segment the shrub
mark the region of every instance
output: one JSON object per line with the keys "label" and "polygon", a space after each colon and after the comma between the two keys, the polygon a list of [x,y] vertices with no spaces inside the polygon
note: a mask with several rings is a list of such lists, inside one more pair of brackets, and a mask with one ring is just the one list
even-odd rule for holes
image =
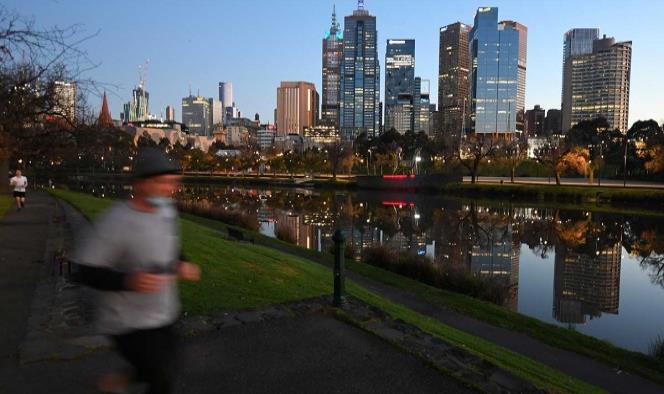
{"label": "shrub", "polygon": [[258,231],[259,225],[257,218],[253,215],[247,212],[240,210],[229,210],[224,207],[214,206],[206,202],[183,201],[185,202],[178,202],[178,207],[180,211],[220,221],[225,223],[254,231]]}
{"label": "shrub", "polygon": [[365,249],[363,256],[363,262],[421,282],[439,288],[456,292],[487,301],[500,305],[505,305],[513,290],[511,285],[495,280],[477,277],[461,267],[437,265],[427,258],[413,254],[400,255],[390,248],[383,246],[376,246]]}
{"label": "shrub", "polygon": [[649,352],[651,356],[660,362],[664,364],[664,336],[658,335],[651,343],[649,346]]}

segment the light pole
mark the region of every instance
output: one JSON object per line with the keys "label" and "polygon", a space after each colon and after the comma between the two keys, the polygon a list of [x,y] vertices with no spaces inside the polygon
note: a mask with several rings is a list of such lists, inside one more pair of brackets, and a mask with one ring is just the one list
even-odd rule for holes
{"label": "light pole", "polygon": [[625,141],[624,158],[623,177],[623,186],[625,189],[626,185],[626,177],[627,159],[627,155],[628,145],[629,141],[627,135],[625,135]]}

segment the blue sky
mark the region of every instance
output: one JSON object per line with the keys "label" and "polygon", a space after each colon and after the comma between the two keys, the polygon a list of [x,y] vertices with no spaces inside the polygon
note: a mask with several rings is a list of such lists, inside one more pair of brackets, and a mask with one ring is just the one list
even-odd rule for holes
{"label": "blue sky", "polygon": [[[320,91],[321,75],[321,41],[330,24],[331,6],[336,3],[338,18],[349,15],[356,6],[356,0],[163,0],[159,1],[25,0],[3,0],[5,7],[33,17],[39,26],[82,24],[88,32],[100,31],[96,37],[84,44],[91,58],[101,65],[87,74],[98,81],[120,86],[109,94],[111,112],[114,118],[119,118],[122,103],[128,101],[138,80],[138,65],[150,58],[147,80],[151,111],[159,115],[169,103],[176,108],[176,118],[180,119],[180,101],[189,91],[216,98],[218,81],[233,81],[235,100],[243,115],[252,118],[257,111],[263,120],[272,121],[276,98],[276,89],[281,80],[304,80],[314,82]],[[633,51],[630,105],[630,123],[640,119],[652,118],[664,123],[664,72],[664,51],[661,46],[664,29],[660,20],[664,12],[664,1],[656,0],[556,0],[531,1],[523,0],[486,1],[400,0],[365,0],[366,8],[377,17],[380,64],[384,67],[385,41],[389,38],[414,38],[416,42],[416,75],[431,80],[432,102],[437,101],[438,27],[457,21],[471,24],[477,6],[499,6],[499,18],[519,21],[529,27],[526,96],[527,109],[538,103],[547,109],[560,107],[563,32],[574,27],[600,27],[600,33],[615,37],[619,41],[633,40]],[[89,101],[96,107],[100,107],[100,99],[92,96]]]}

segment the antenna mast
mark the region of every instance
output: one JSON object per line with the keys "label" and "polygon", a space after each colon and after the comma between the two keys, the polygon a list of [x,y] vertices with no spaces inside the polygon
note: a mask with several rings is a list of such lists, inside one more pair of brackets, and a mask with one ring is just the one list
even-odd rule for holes
{"label": "antenna mast", "polygon": [[358,0],[358,10],[364,10],[364,0]]}

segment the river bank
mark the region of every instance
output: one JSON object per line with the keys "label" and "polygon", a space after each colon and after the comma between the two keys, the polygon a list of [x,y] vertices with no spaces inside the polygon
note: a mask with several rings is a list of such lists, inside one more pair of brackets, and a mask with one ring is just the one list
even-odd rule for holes
{"label": "river bank", "polygon": [[[367,278],[419,296],[440,307],[469,315],[498,327],[521,333],[537,340],[599,360],[622,370],[634,372],[660,382],[664,382],[662,368],[650,358],[640,353],[627,351],[600,340],[542,322],[497,306],[424,285],[420,283],[365,264],[349,262],[349,268],[356,273],[361,273],[363,278]],[[259,244],[297,256],[328,264],[331,256],[308,250],[252,232],[250,236]],[[226,234],[228,226],[220,222],[189,215],[182,215],[185,219]],[[107,203],[108,200],[97,199],[72,192],[69,197],[83,196],[87,200]],[[429,318],[422,316],[418,323],[430,322]],[[379,303],[384,303],[386,299],[381,299]]]}

